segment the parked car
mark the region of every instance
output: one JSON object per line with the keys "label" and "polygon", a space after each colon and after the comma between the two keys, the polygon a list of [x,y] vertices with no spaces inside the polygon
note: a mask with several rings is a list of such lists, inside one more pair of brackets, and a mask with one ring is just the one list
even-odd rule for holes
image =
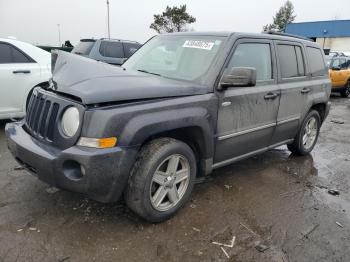
{"label": "parked car", "polygon": [[25,114],[26,106],[33,88],[37,86],[48,84],[49,79],[51,76],[51,57],[49,53],[28,43],[23,42],[11,39],[6,39],[0,38],[0,77],[1,81],[0,96],[0,119],[19,118],[23,117]]}
{"label": "parked car", "polygon": [[150,222],[160,222],[172,216],[188,201],[196,178],[210,174],[212,170],[286,144],[294,154],[307,155],[315,146],[321,126],[329,112],[331,87],[322,50],[316,43],[298,38],[269,34],[217,33],[192,33],[161,34],[151,39],[121,67],[116,67],[60,51],[55,65],[52,83],[48,89],[37,88],[32,96],[26,119],[20,122],[7,124],[6,129],[10,151],[21,164],[48,184],[61,188],[81,193],[97,201],[106,202],[117,201],[123,194],[128,207]]}
{"label": "parked car", "polygon": [[346,56],[345,53],[336,51],[330,51],[329,53],[329,57],[342,57]]}
{"label": "parked car", "polygon": [[329,76],[331,80],[332,84],[332,92],[336,92],[341,94],[342,97],[349,97],[350,95],[350,57],[336,57],[329,60]]}
{"label": "parked car", "polygon": [[95,60],[104,62],[115,65],[120,65],[142,46],[137,42],[124,40],[107,39],[103,38],[98,40],[94,39],[82,39],[72,51],[72,53],[85,56]]}

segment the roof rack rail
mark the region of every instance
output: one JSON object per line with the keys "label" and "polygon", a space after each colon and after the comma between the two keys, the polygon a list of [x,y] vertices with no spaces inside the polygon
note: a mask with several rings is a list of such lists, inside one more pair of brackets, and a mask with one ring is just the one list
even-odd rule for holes
{"label": "roof rack rail", "polygon": [[121,39],[107,38],[100,38],[100,40],[110,40],[124,42],[135,43],[139,43],[137,41],[125,40]]}
{"label": "roof rack rail", "polygon": [[265,31],[262,33],[274,35],[284,36],[296,38],[305,40],[310,41],[312,42],[313,41],[309,38],[301,36],[280,32],[278,32],[271,30],[267,31]]}

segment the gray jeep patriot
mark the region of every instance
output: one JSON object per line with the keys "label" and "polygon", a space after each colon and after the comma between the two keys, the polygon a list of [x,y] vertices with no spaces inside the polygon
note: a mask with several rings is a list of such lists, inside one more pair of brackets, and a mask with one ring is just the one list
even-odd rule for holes
{"label": "gray jeep patriot", "polygon": [[191,33],[162,34],[151,39],[120,67],[116,67],[76,55],[59,51],[54,63],[53,76],[49,88],[35,88],[29,102],[26,118],[19,122],[6,124],[8,147],[18,162],[43,181],[53,186],[80,193],[90,198],[103,202],[117,201],[123,196],[127,205],[140,216],[151,222],[160,222],[174,215],[189,199],[196,178],[210,174],[212,170],[286,144],[293,154],[306,155],[314,148],[321,126],[329,111],[331,87],[325,63],[323,52],[317,44],[305,39],[272,33],[255,34],[237,33]]}

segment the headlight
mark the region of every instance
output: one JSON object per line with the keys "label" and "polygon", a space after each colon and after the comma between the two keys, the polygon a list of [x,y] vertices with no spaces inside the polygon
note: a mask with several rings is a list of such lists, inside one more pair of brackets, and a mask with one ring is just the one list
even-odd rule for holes
{"label": "headlight", "polygon": [[68,107],[70,108],[66,109],[64,113],[62,118],[61,125],[63,131],[65,135],[69,137],[73,137],[76,133],[78,130],[80,124],[79,113],[78,109],[75,107]]}

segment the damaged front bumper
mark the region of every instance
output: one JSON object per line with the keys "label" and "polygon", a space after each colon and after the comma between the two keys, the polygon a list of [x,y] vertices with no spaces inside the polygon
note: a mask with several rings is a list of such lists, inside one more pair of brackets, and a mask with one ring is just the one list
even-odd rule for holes
{"label": "damaged front bumper", "polygon": [[17,161],[31,173],[35,175],[41,180],[50,185],[67,190],[80,193],[92,199],[102,202],[110,202],[117,201],[120,197],[127,183],[131,167],[136,157],[137,152],[137,148],[126,148],[116,147],[108,149],[97,149],[73,146],[63,151],[43,143],[30,136],[23,128],[23,122],[8,123],[5,128],[6,135],[8,139],[8,147],[11,152]]}

